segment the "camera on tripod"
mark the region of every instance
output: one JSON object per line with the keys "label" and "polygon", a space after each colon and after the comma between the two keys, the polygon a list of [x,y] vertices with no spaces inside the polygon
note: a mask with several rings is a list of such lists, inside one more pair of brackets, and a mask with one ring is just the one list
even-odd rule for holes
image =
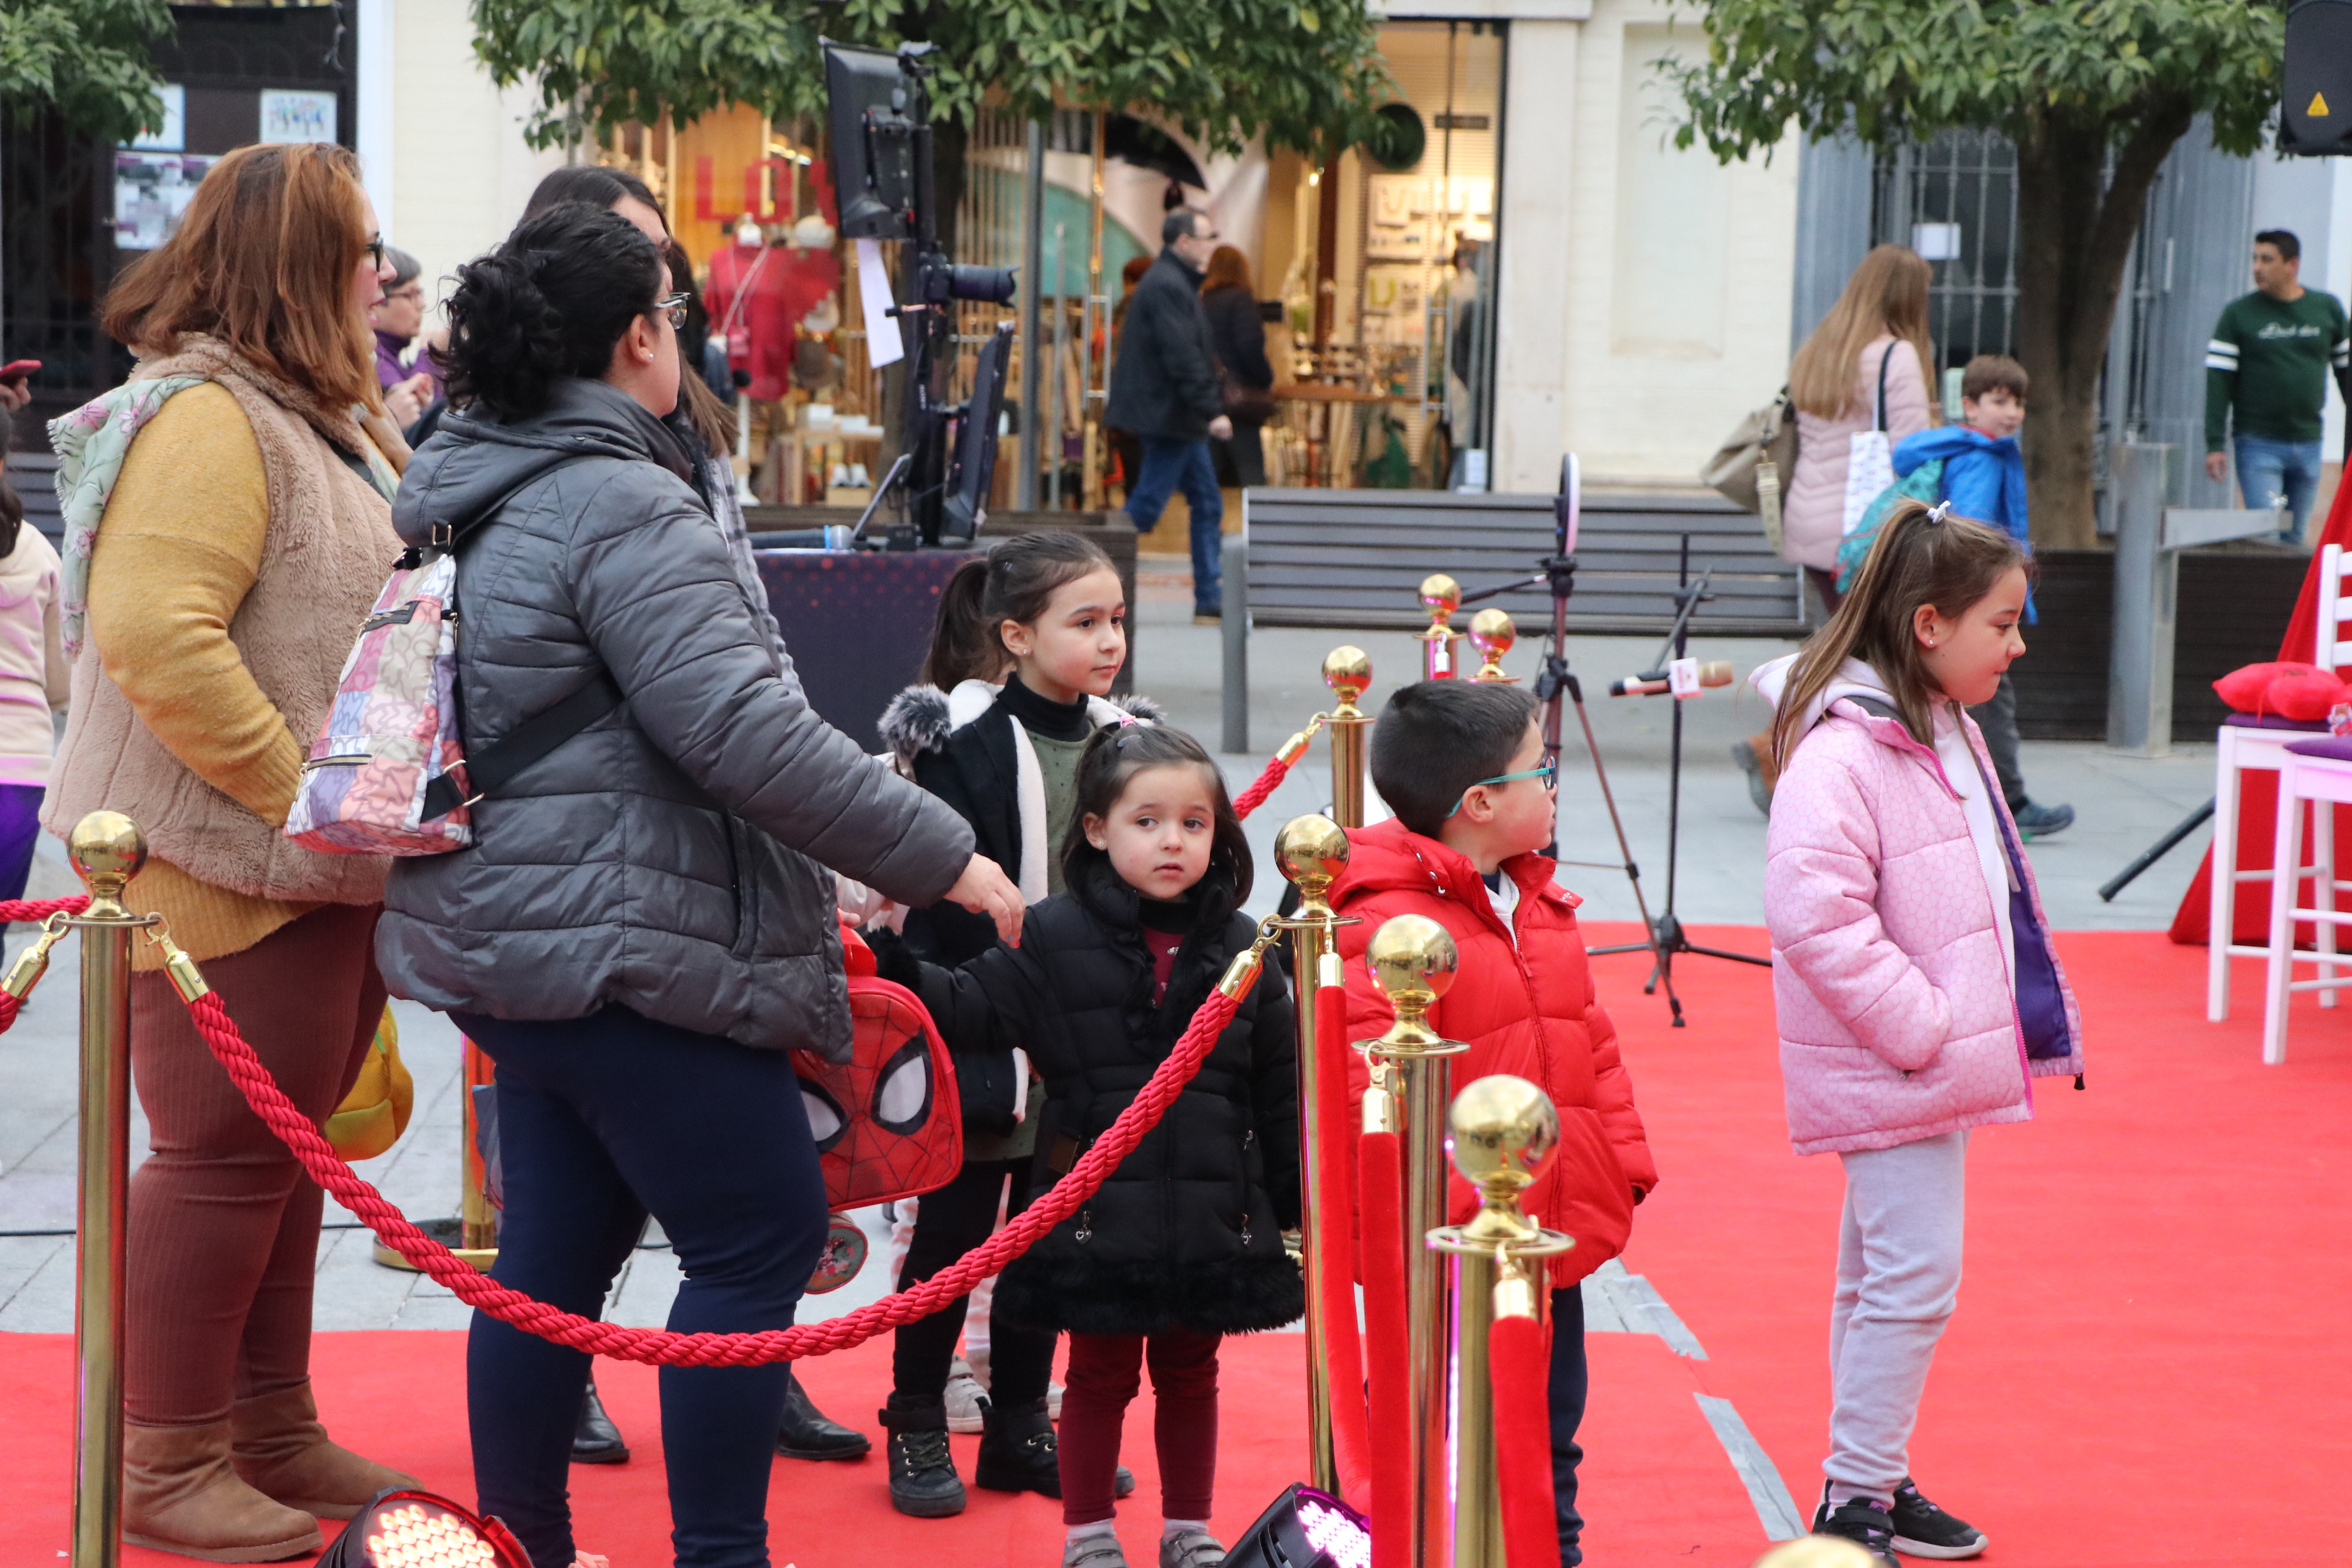
{"label": "camera on tripod", "polygon": [[1013,268],[955,263],[938,245],[931,132],[927,89],[929,43],[904,43],[895,53],[824,40],[828,102],[829,166],[840,207],[842,235],[854,240],[902,244],[901,300],[888,312],[898,324],[908,363],[902,458],[873,498],[877,506],[894,488],[921,543],[971,539],[984,521],[1003,408],[1013,325],[1000,323],[977,355],[971,393],[961,405],[946,402],[954,363],[954,303],[958,301],[1010,304],[1017,283]]}

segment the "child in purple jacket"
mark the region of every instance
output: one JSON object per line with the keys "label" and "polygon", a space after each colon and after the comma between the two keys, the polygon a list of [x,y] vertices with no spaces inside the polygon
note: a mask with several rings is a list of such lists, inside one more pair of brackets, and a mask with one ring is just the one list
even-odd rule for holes
{"label": "child in purple jacket", "polygon": [[2024,645],[2018,634],[2028,587],[2028,561],[2019,542],[1997,529],[1908,500],[1894,508],[1841,607],[1800,653],[1763,668],[1753,679],[1776,708],[1771,736],[1781,769],[1769,829],[1766,900],[1787,1111],[1798,1153],[1837,1152],[1847,1178],[1832,1329],[1832,1412],[1826,1482],[1812,1530],[1860,1542],[1883,1568],[1897,1568],[1894,1552],[1949,1560],[1977,1555],[1986,1535],[1924,1499],[1910,1475],[1906,1450],[1935,1348],[1954,1307],[1960,1275],[1966,1152],[1971,1128],[2031,1119],[2034,1077],[2082,1073],[2081,1029],[2015,825],[1994,782],[1983,738],[1965,709],[1986,700]]}

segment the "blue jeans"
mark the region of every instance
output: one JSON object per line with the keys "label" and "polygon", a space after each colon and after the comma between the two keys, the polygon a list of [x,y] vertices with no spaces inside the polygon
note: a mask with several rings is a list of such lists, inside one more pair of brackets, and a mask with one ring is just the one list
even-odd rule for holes
{"label": "blue jeans", "polygon": [[2254,510],[2269,508],[2273,496],[2284,495],[2292,521],[2289,530],[2280,537],[2288,540],[2299,537],[2314,504],[2320,469],[2322,445],[2321,441],[2296,442],[2242,434],[2234,438],[2236,468],[2244,505]]}
{"label": "blue jeans", "polygon": [[1584,1338],[1584,1318],[1580,1288],[1573,1286],[1550,1292],[1551,1354],[1548,1391],[1556,1501],[1562,1568],[1575,1568],[1583,1562],[1580,1547],[1581,1517],[1577,1509],[1578,1469],[1584,1453],[1576,1439],[1584,1415],[1588,1394],[1588,1368]]}
{"label": "blue jeans", "polygon": [[[791,1057],[658,1023],[618,1005],[571,1021],[516,1021],[455,1014],[452,1020],[495,1060],[505,1207],[495,1279],[538,1299],[593,1319],[649,1212],[662,1222],[685,1275],[667,1324],[676,1331],[729,1331],[789,1328],[819,1255],[829,1220],[820,1166]],[[479,1508],[509,1523],[536,1563],[570,1564],[575,1556],[567,1487],[572,1447],[591,1358],[477,1314],[467,1345],[467,1405]],[[789,1369],[781,1363],[753,1368],[661,1368],[658,1391],[677,1568],[768,1568],[766,1497]]]}
{"label": "blue jeans", "polygon": [[1124,509],[1139,534],[1156,528],[1171,493],[1181,489],[1191,509],[1191,546],[1196,613],[1214,612],[1221,606],[1220,567],[1223,504],[1210,444],[1206,437],[1190,440],[1146,436],[1141,437],[1143,456],[1139,474]]}
{"label": "blue jeans", "polygon": [[0,899],[22,900],[28,880],[30,865],[40,831],[37,816],[45,797],[45,787],[38,785],[0,784]]}

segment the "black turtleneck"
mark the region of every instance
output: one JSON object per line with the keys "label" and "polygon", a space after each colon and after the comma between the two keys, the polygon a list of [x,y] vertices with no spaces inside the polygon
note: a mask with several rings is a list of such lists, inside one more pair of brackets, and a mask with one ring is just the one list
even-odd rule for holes
{"label": "black turtleneck", "polygon": [[1022,726],[1032,733],[1050,740],[1075,742],[1086,739],[1090,730],[1085,696],[1073,703],[1057,703],[1026,688],[1016,674],[1008,674],[1000,702]]}

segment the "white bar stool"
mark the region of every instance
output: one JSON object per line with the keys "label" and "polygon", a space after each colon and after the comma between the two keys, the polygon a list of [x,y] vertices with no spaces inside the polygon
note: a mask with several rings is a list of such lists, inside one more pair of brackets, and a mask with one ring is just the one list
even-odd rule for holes
{"label": "white bar stool", "polygon": [[[2278,771],[2287,745],[2326,731],[2326,723],[2233,713],[2218,731],[2215,805],[2210,889],[2208,1018],[2217,1023],[2229,1017],[2231,956],[2267,957],[2270,948],[2234,942],[2235,891],[2242,883],[2273,881],[2273,870],[2237,868],[2240,771]],[[2329,544],[2322,551],[2313,664],[2329,670],[2352,663],[2352,641],[2345,636],[2345,622],[2352,619],[2352,596],[2346,594],[2344,579],[2351,567],[2341,546]],[[2333,812],[2318,812],[2314,835],[2314,855],[2332,857]],[[2332,990],[2323,999],[2333,1005]]]}
{"label": "white bar stool", "polygon": [[[2352,737],[2318,736],[2291,742],[2280,753],[2280,784],[2273,865],[2296,866],[2301,857],[2305,802],[2314,804],[2314,906],[2297,907],[2295,894],[2300,879],[2275,876],[2272,880],[2263,1056],[2266,1065],[2278,1065],[2284,1060],[2288,1000],[2292,992],[2318,990],[2322,1006],[2335,1006],[2337,988],[2352,988],[2352,954],[2337,954],[2336,927],[2352,922],[2352,911],[2338,912],[2335,894],[2345,886],[2336,878],[2331,826],[2334,805],[2352,803]],[[2294,925],[2305,921],[2315,923],[2316,952],[2298,954],[2294,946]],[[2315,963],[2319,977],[2300,982],[2290,979],[2295,963]]]}

